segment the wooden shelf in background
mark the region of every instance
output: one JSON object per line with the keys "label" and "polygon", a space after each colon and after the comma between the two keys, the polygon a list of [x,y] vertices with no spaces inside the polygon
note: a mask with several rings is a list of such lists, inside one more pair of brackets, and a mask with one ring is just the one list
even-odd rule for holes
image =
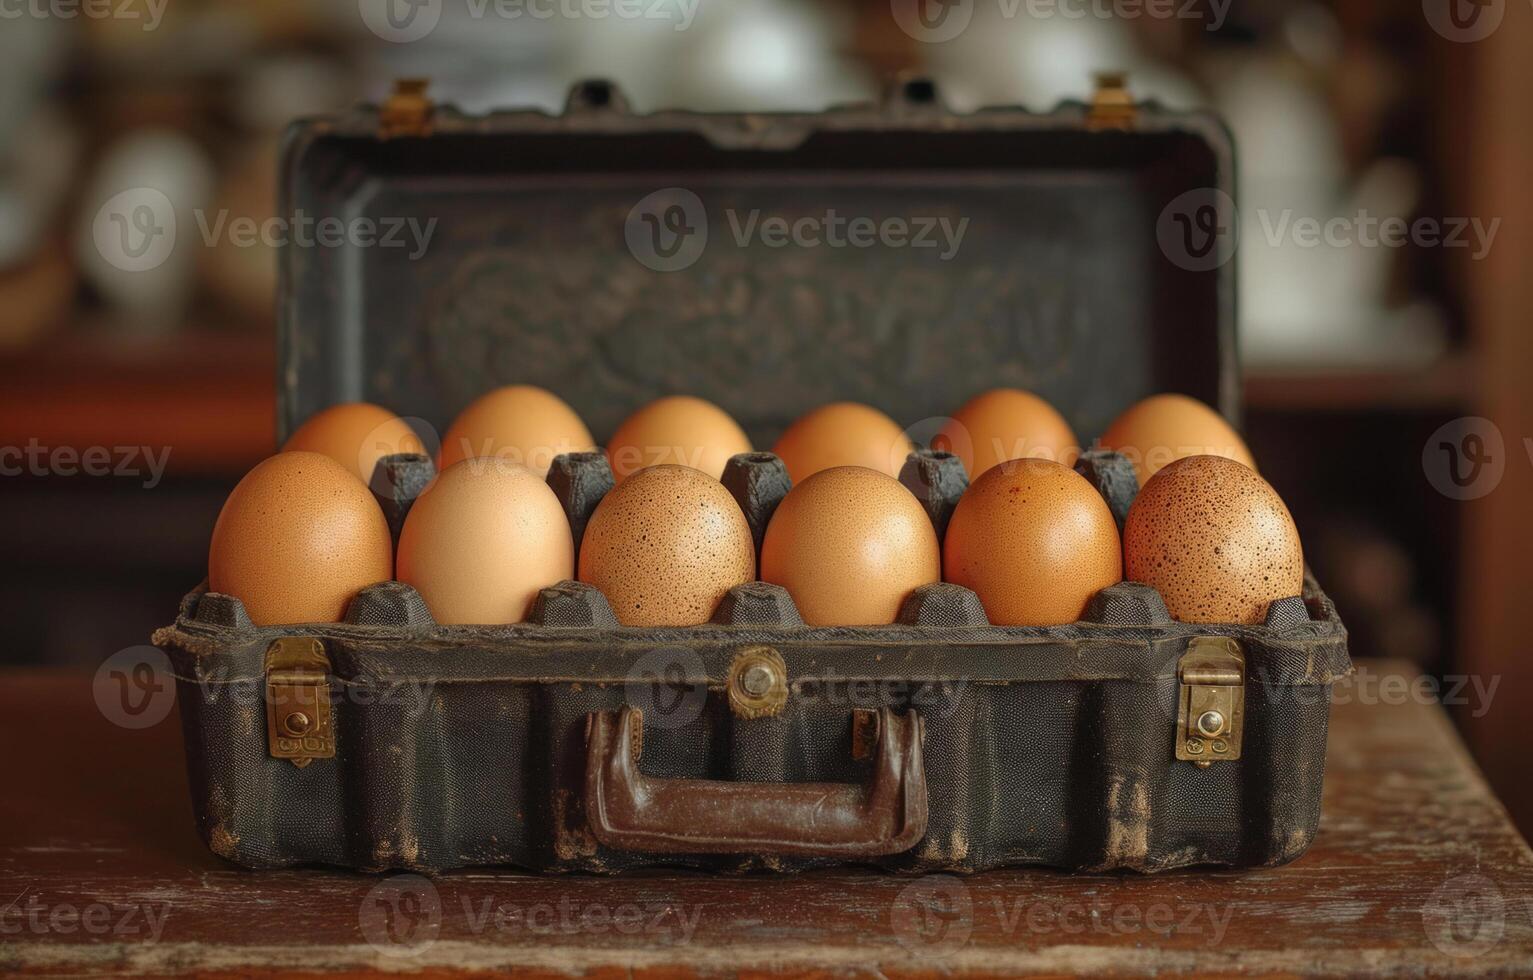
{"label": "wooden shelf in background", "polygon": [[[0,357],[0,447],[39,445],[46,447],[134,446],[171,447],[171,473],[185,475],[238,475],[272,451],[275,443],[275,358],[273,338],[266,334],[195,329],[161,337],[138,337],[102,330],[76,329],[38,347]],[[1314,411],[1466,410],[1473,401],[1472,359],[1462,352],[1420,371],[1299,370],[1257,369],[1245,375],[1245,404],[1255,410]]]}
{"label": "wooden shelf in background", "polygon": [[1247,371],[1244,378],[1245,405],[1251,409],[1290,411],[1350,411],[1355,412],[1396,410],[1417,411],[1437,409],[1460,411],[1469,409],[1474,402],[1473,361],[1467,353],[1456,353],[1424,369],[1400,370],[1321,369],[1309,368],[1290,370],[1265,367]]}
{"label": "wooden shelf in background", "polygon": [[273,451],[275,440],[275,352],[271,336],[192,330],[162,337],[136,337],[103,331],[76,329],[35,348],[0,356],[0,447],[85,447],[150,446],[157,452],[168,447],[170,474],[199,476],[239,474]]}

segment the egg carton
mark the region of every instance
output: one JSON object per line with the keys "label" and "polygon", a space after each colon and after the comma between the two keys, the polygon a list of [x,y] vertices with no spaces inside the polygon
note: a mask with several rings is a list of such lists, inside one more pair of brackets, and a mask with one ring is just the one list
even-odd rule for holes
{"label": "egg carton", "polygon": [[[1330,602],[1307,574],[1303,594],[1274,602],[1260,626],[1174,623],[1155,589],[1128,581],[1098,592],[1080,622],[1056,627],[991,626],[974,592],[946,582],[915,589],[890,626],[806,626],[785,589],[757,581],[730,590],[709,624],[682,628],[621,627],[599,589],[569,580],[541,591],[526,623],[500,626],[439,626],[415,589],[393,581],[360,591],[341,624],[255,627],[236,598],[199,589],[184,600],[177,623],[155,635],[175,663],[198,828],[215,853],[250,868],[319,864],[374,871],[506,864],[534,870],[608,872],[658,865],[738,871],[865,863],[896,872],[973,871],[1014,864],[1151,872],[1196,865],[1241,867],[1283,864],[1304,852],[1318,827],[1331,684],[1350,671],[1345,631]],[[790,481],[776,456],[756,452],[732,458],[722,480],[741,504],[757,546]],[[600,452],[560,456],[548,475],[577,539],[614,480]],[[912,453],[901,475],[942,534],[967,481],[960,460],[942,452]],[[397,456],[382,461],[372,483],[396,536],[414,499],[434,475],[427,457]],[[1075,467],[1102,493],[1121,526],[1138,487],[1130,464],[1115,452],[1086,452]]]}

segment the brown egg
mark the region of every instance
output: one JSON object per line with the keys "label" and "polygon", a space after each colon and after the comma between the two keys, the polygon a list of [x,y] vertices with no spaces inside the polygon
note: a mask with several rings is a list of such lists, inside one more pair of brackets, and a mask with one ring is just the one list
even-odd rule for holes
{"label": "brown egg", "polygon": [[916,587],[940,581],[940,550],[932,522],[911,492],[895,478],[870,468],[847,466],[821,470],[793,488],[778,506],[768,526],[762,547],[761,579],[787,588],[806,623],[813,625],[874,625],[894,623],[903,602]]}
{"label": "brown egg", "polygon": [[569,405],[548,390],[529,385],[510,385],[490,391],[467,406],[452,423],[442,441],[439,466],[444,471],[461,460],[492,456],[524,465],[539,477],[545,476],[558,455],[595,449],[596,445],[586,425]]}
{"label": "brown egg", "polygon": [[571,530],[561,503],[541,477],[523,465],[495,456],[460,461],[447,468],[411,508],[401,532],[398,553],[398,580],[414,587],[422,596],[436,621],[446,624],[504,624],[524,621],[539,590],[573,577],[574,548]]}
{"label": "brown egg", "polygon": [[998,625],[1060,625],[1079,621],[1089,600],[1102,589],[1122,580],[1120,537],[1110,509],[1090,483],[1070,468],[1050,460],[1018,459],[991,468],[966,490],[952,515],[944,544],[944,578],[976,591],[991,622]]}
{"label": "brown egg", "polygon": [[677,464],[698,470],[718,480],[731,456],[753,450],[749,440],[736,422],[720,408],[705,400],[688,396],[670,396],[653,401],[628,417],[609,440],[607,451],[615,477],[619,482],[642,468],[663,464]]}
{"label": "brown egg", "polygon": [[586,529],[579,555],[580,579],[601,589],[621,624],[631,626],[686,626],[706,623],[729,589],[754,579],[755,553],[750,529],[735,499],[718,481],[696,469],[669,463],[640,470],[611,490],[595,509]]}
{"label": "brown egg", "polygon": [[325,455],[311,452],[282,452],[263,461],[246,474],[227,499],[216,522],[209,551],[209,589],[240,598],[252,621],[259,626],[340,621],[357,590],[392,578],[392,543],[386,520],[375,498],[350,470]]}
{"label": "brown egg", "polygon": [[1244,442],[1224,417],[1199,401],[1181,394],[1160,394],[1142,400],[1119,415],[1100,438],[1101,446],[1121,452],[1134,464],[1140,485],[1144,486],[1159,469],[1174,460],[1204,454],[1230,458],[1255,470],[1255,462]]}
{"label": "brown egg", "polygon": [[403,453],[421,453],[425,451],[420,439],[407,423],[391,412],[374,404],[359,402],[332,406],[310,417],[288,438],[281,450],[317,452],[327,456],[358,475],[364,483],[370,482],[378,460],[388,455]]}
{"label": "brown egg", "polygon": [[1159,590],[1173,618],[1183,622],[1260,624],[1272,600],[1301,595],[1303,582],[1303,554],[1297,529],[1285,505],[1270,485],[1246,465],[1218,456],[1203,455],[1184,458],[1165,465],[1141,490],[1127,516],[1124,533],[1125,569],[1130,580],[1148,584]]}
{"label": "brown egg", "polygon": [[859,466],[897,477],[912,447],[910,440],[901,427],[885,414],[867,405],[851,402],[839,402],[820,407],[799,418],[782,434],[772,451],[783,460],[795,485],[820,471],[839,466]]}
{"label": "brown egg", "polygon": [[932,448],[952,452],[962,460],[972,481],[1000,462],[1020,458],[1044,458],[1072,466],[1080,451],[1077,439],[1068,423],[1048,402],[1031,393],[1017,389],[999,388],[982,393],[969,400],[942,428],[932,442]]}

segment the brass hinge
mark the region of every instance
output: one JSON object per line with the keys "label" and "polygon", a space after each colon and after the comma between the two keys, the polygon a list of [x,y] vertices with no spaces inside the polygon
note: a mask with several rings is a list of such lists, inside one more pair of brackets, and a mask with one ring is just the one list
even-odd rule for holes
{"label": "brass hinge", "polygon": [[1176,758],[1206,767],[1215,761],[1230,761],[1240,759],[1245,708],[1244,657],[1240,645],[1229,637],[1194,637],[1178,663],[1179,693]]}
{"label": "brass hinge", "polygon": [[266,685],[267,725],[269,753],[273,758],[289,760],[301,769],[317,758],[332,758],[335,754],[329,681],[331,665],[322,642],[314,637],[282,637],[273,641],[266,651],[264,666]]}
{"label": "brass hinge", "polygon": [[1127,87],[1127,74],[1123,72],[1100,72],[1095,77],[1095,90],[1087,115],[1087,126],[1091,129],[1129,129],[1136,123],[1139,109]]}
{"label": "brass hinge", "polygon": [[392,92],[379,110],[380,137],[384,139],[403,137],[421,137],[429,135],[432,129],[433,104],[426,94],[430,80],[423,78],[402,78],[396,80]]}

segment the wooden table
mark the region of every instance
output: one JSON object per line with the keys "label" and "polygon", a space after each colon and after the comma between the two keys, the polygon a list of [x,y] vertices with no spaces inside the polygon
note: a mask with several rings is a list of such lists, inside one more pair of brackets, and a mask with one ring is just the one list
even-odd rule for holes
{"label": "wooden table", "polygon": [[1406,694],[1399,664],[1364,663],[1362,683],[1341,688],[1334,715],[1322,827],[1312,851],[1289,867],[1262,871],[1074,876],[1034,869],[912,879],[857,872],[741,877],[659,874],[618,878],[537,877],[489,871],[448,874],[432,882],[414,875],[370,876],[314,871],[257,874],[233,868],[207,852],[193,831],[176,716],[137,732],[115,726],[97,708],[89,675],[38,672],[0,675],[0,731],[5,732],[6,782],[0,817],[0,970],[87,974],[299,974],[422,970],[438,976],[496,970],[532,975],[597,974],[851,973],[877,975],[1124,973],[1203,974],[1533,974],[1533,855],[1490,793],[1440,710]]}

